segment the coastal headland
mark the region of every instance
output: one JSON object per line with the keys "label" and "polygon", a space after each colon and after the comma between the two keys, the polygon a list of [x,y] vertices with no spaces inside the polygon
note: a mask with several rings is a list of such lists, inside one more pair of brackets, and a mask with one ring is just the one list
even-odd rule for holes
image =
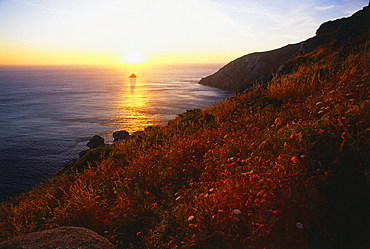
{"label": "coastal headland", "polygon": [[[236,60],[200,82],[218,87],[240,90],[235,96],[207,108],[189,110],[162,126],[151,126],[132,136],[116,133],[117,137],[124,137],[115,143],[94,146],[77,160],[43,185],[1,204],[0,209],[0,241],[6,241],[19,235],[67,226],[88,228],[106,239],[118,248],[369,248],[370,200],[370,133],[369,30],[370,7],[368,6],[350,16],[322,24],[314,36],[306,41],[269,52],[252,54]],[[277,54],[285,51],[287,60],[278,61],[282,56],[269,57],[268,53]],[[243,68],[249,76],[255,67],[260,74],[245,78]]]}

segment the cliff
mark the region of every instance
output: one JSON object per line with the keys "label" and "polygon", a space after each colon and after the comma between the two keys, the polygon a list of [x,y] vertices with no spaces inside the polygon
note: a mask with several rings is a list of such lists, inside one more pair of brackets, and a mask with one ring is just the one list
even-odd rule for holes
{"label": "cliff", "polygon": [[199,84],[207,85],[223,89],[230,89],[242,91],[250,87],[255,83],[261,84],[271,80],[273,76],[290,73],[290,68],[286,66],[289,61],[304,55],[320,47],[325,50],[329,48],[333,50],[350,49],[350,46],[356,46],[362,43],[370,36],[369,31],[370,20],[369,11],[369,6],[357,12],[350,17],[340,19],[323,23],[316,32],[315,36],[304,41],[293,45],[288,45],[279,49],[263,52],[252,53],[241,57],[227,64],[215,73],[200,80]]}
{"label": "cliff", "polygon": [[223,67],[214,74],[201,79],[199,84],[207,85],[223,89],[238,89],[240,85],[249,83],[264,75],[269,75],[278,70],[281,65],[297,53],[301,47],[301,43],[290,45],[284,47],[270,51],[264,52],[258,52],[246,55],[243,56],[229,63]]}

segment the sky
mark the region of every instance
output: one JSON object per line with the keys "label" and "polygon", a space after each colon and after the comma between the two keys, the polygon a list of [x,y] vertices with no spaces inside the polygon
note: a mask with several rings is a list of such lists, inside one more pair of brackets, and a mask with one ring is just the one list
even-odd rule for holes
{"label": "sky", "polygon": [[320,24],[326,21],[348,16],[368,5],[368,0],[216,0],[44,0],[0,0],[0,65],[59,64],[129,64],[152,63],[226,63],[240,56],[253,52],[270,50],[301,41],[313,36]]}

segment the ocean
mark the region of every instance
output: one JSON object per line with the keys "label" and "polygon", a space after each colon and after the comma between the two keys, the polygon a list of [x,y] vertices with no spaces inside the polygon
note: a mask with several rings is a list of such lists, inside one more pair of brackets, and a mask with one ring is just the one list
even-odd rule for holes
{"label": "ocean", "polygon": [[[222,65],[182,65],[160,66],[130,70],[121,67],[97,66],[34,66],[0,67],[0,201],[6,200],[32,188],[49,179],[68,162],[76,157],[80,151],[88,149],[86,144],[91,137],[97,134],[104,137],[106,144],[113,141],[112,132],[119,130],[125,130],[131,133],[141,130],[150,125],[165,124],[171,119],[190,109],[206,107],[230,96],[231,92],[197,84],[200,79],[217,71]],[[128,76],[134,72],[137,76],[134,80]]]}

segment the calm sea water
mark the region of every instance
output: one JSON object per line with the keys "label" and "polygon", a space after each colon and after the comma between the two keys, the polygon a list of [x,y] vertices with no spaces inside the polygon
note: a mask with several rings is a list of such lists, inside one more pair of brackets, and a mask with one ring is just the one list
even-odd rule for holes
{"label": "calm sea water", "polygon": [[[133,71],[115,67],[80,67],[76,66],[62,67],[0,67],[0,202],[28,190],[50,178],[69,161],[77,156],[80,151],[87,149],[86,144],[91,137],[96,134],[103,136],[108,143],[112,142],[112,132],[123,129],[131,133],[143,129],[147,126],[155,124],[163,124],[188,109],[201,108],[217,102],[230,96],[229,92],[197,84],[201,77],[214,73],[221,65],[174,65],[140,69]],[[137,76],[136,82],[127,77],[134,72]]]}

